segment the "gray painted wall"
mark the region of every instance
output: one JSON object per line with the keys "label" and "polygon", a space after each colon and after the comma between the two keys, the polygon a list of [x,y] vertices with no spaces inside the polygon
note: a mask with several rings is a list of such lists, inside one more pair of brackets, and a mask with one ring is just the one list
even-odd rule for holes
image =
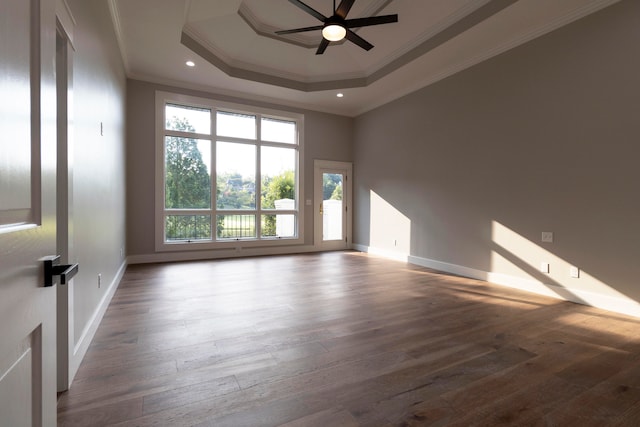
{"label": "gray painted wall", "polygon": [[[136,80],[129,80],[127,90],[128,141],[127,150],[127,219],[128,223],[127,244],[127,252],[129,256],[151,256],[147,259],[154,259],[155,249],[154,231],[155,207],[155,91],[164,91],[217,100],[304,114],[304,199],[313,199],[313,160],[318,159],[342,161],[348,162],[352,161],[352,142],[353,120],[346,117],[286,107],[185,89],[160,85]],[[311,209],[305,209],[304,230],[304,245],[313,245],[313,213]],[[211,250],[176,254],[180,259],[213,256],[219,251]],[[172,254],[162,253],[166,257]]]}
{"label": "gray painted wall", "polygon": [[[71,199],[72,247],[71,256],[80,266],[79,272],[74,280],[73,297],[74,334],[76,343],[91,323],[110,285],[117,281],[117,276],[124,263],[124,257],[120,252],[125,246],[125,139],[126,123],[125,108],[126,78],[108,7],[107,2],[79,0],[67,0],[76,23],[74,35],[75,42],[73,56],[73,107],[71,149],[73,175]],[[102,284],[98,289],[97,275],[102,274]],[[103,137],[99,132],[103,122]]]}
{"label": "gray painted wall", "polygon": [[[355,198],[354,242],[361,245],[516,278],[530,279],[565,288],[640,301],[639,271],[640,239],[639,215],[640,151],[640,57],[637,53],[640,36],[640,1],[626,0],[527,44],[357,118],[354,130]],[[541,231],[555,232],[554,243],[541,243]],[[568,269],[571,264],[582,269],[580,279],[569,278]],[[551,274],[543,274],[538,271],[542,261],[551,263]],[[379,219],[382,214],[396,218],[381,229]]]}

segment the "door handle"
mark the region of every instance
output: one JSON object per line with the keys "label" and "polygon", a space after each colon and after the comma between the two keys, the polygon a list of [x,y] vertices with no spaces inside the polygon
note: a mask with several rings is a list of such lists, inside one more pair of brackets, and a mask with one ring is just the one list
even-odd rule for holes
{"label": "door handle", "polygon": [[42,258],[41,260],[44,264],[44,275],[45,281],[44,286],[47,287],[53,286],[54,281],[52,276],[60,276],[60,284],[64,285],[77,274],[79,268],[78,263],[66,265],[60,264],[60,255],[52,255]]}

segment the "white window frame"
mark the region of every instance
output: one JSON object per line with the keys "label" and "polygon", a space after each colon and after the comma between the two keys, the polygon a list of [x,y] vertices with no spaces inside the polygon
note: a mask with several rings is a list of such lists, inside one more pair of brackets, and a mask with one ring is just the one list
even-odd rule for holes
{"label": "white window frame", "polygon": [[[242,104],[238,104],[174,93],[157,91],[155,111],[156,131],[155,139],[156,145],[155,158],[155,245],[157,251],[185,251],[228,248],[231,249],[304,244],[304,167],[303,137],[304,133],[304,114],[261,108]],[[216,111],[232,112],[257,116],[257,137],[255,141],[256,147],[267,146],[291,148],[297,148],[296,177],[296,204],[294,210],[279,210],[277,214],[294,214],[296,218],[296,237],[260,237],[261,214],[272,214],[273,210],[262,210],[260,204],[260,193],[256,187],[256,206],[255,210],[239,211],[224,210],[222,213],[247,215],[256,214],[256,238],[248,238],[216,240],[215,218],[218,213],[216,205],[216,173],[215,169],[216,141],[229,142],[235,138],[217,137],[215,121]],[[165,136],[172,131],[165,130],[165,108],[166,104],[171,104],[210,109],[212,119],[210,135],[194,133],[194,138],[211,140],[211,175],[212,195],[210,208],[200,211],[204,215],[211,215],[213,223],[211,240],[182,241],[169,242],[165,241],[165,216],[170,210],[165,210],[164,155]],[[262,116],[296,122],[297,144],[286,144],[261,141],[260,129]],[[256,159],[257,187],[260,183],[260,157]]]}

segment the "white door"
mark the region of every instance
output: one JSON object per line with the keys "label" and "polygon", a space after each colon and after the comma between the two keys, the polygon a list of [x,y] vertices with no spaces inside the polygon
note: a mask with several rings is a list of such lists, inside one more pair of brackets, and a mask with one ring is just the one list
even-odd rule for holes
{"label": "white door", "polygon": [[[56,217],[57,254],[61,256],[61,263],[67,264],[74,258],[72,248],[72,240],[73,225],[70,205],[73,177],[70,140],[70,114],[72,87],[72,61],[73,47],[71,43],[72,25],[73,21],[71,17],[65,14],[67,8],[58,8],[58,23],[56,36],[57,134],[57,177],[56,200],[57,204]],[[57,286],[57,371],[58,375],[57,384],[57,392],[68,390],[73,374],[70,366],[73,353],[73,314],[72,310],[73,288],[72,279],[64,286]]]}
{"label": "white door", "polygon": [[56,424],[56,287],[45,287],[42,257],[56,253],[56,108],[54,67],[55,49],[55,2],[50,0],[1,0],[0,6],[0,426],[52,426]]}
{"label": "white door", "polygon": [[350,248],[351,242],[351,163],[319,160],[314,162],[314,245],[321,250],[337,250]]}

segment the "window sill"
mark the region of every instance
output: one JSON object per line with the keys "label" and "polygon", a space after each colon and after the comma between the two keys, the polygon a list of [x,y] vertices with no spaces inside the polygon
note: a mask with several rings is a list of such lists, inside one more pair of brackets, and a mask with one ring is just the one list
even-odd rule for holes
{"label": "window sill", "polygon": [[244,248],[258,248],[300,245],[304,243],[304,237],[288,238],[282,238],[256,239],[232,239],[221,241],[187,241],[163,242],[156,244],[156,251],[161,252],[192,251],[218,249],[234,250],[238,251]]}

